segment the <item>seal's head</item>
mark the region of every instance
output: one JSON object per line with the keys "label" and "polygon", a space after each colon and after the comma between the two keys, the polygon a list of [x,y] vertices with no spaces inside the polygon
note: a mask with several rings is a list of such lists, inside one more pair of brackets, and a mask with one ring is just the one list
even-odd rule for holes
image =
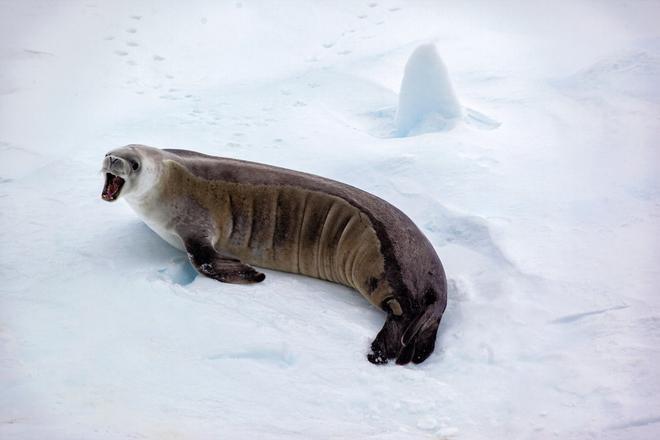
{"label": "seal's head", "polygon": [[103,200],[110,202],[115,201],[121,195],[132,197],[139,197],[150,191],[157,181],[160,170],[160,162],[157,157],[159,150],[139,145],[130,145],[111,151],[105,155],[101,172],[105,174],[105,182],[101,196]]}

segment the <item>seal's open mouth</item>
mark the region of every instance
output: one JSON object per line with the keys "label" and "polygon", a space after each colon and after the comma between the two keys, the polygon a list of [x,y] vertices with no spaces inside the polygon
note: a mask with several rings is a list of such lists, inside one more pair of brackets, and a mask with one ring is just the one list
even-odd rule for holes
{"label": "seal's open mouth", "polygon": [[106,178],[104,187],[101,195],[103,200],[110,201],[114,201],[118,197],[121,190],[125,182],[124,178],[117,176],[110,173],[106,173]]}

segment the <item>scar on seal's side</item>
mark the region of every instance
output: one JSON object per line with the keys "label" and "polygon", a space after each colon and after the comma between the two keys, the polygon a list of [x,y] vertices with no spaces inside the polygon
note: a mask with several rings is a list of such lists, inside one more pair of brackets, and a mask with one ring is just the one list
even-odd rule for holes
{"label": "scar on seal's side", "polygon": [[368,301],[388,314],[385,323],[372,344],[368,360],[379,365],[395,358],[398,364],[423,362],[434,350],[437,330],[446,305],[446,279],[442,264],[430,242],[406,215],[386,201],[352,186],[313,175],[267,165],[206,155],[191,151],[153,148],[141,145],[130,145],[109,152],[102,163],[105,176],[102,198],[111,202],[123,197],[148,226],[170,244],[186,252],[197,272],[220,281],[231,283],[250,283],[264,281],[265,275],[254,269],[252,265],[306,275],[343,284],[358,290]]}

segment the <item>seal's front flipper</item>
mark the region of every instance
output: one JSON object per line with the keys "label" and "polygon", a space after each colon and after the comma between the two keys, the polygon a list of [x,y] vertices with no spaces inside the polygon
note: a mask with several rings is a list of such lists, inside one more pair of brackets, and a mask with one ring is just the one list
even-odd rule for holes
{"label": "seal's front flipper", "polygon": [[265,279],[265,275],[258,272],[250,266],[242,263],[240,260],[222,255],[216,251],[214,247],[208,242],[196,239],[185,240],[185,247],[191,262],[197,271],[204,275],[222,282],[240,284],[244,284],[260,282]]}
{"label": "seal's front flipper", "polygon": [[265,279],[265,275],[257,271],[250,266],[242,263],[238,260],[230,258],[217,257],[213,261],[200,264],[195,266],[198,271],[204,275],[222,282],[240,284],[244,284],[260,282]]}
{"label": "seal's front flipper", "polygon": [[391,359],[396,358],[402,347],[401,338],[403,322],[402,318],[390,312],[383,327],[380,331],[371,345],[371,350],[367,357],[368,361],[374,364],[386,364]]}

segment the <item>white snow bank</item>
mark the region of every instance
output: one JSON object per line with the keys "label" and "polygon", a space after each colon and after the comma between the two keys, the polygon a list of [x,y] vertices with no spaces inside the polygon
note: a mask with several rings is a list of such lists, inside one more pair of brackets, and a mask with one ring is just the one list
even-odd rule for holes
{"label": "white snow bank", "polygon": [[452,127],[462,115],[462,109],[452,86],[447,69],[433,44],[425,44],[418,47],[412,54],[407,62],[401,86],[396,117],[397,135],[406,136],[413,132],[417,134],[427,132],[445,130]]}

